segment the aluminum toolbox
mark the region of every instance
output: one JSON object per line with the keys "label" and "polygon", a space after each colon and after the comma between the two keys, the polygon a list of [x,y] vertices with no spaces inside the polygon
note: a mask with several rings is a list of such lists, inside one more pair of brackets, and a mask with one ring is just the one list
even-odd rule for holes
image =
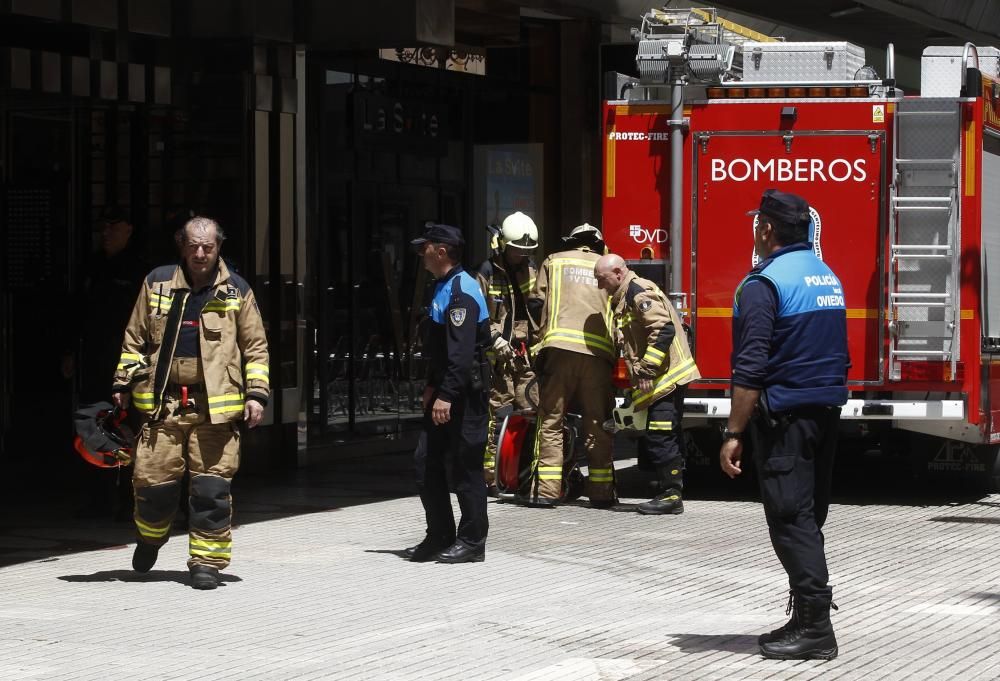
{"label": "aluminum toolbox", "polygon": [[[921,97],[959,97],[961,92],[963,46],[936,46],[924,48],[921,60]],[[985,46],[977,48],[979,59],[979,67],[982,74],[996,80],[1000,80],[1000,51],[996,47]],[[974,59],[970,54],[969,61],[970,67],[976,63]]]}
{"label": "aluminum toolbox", "polygon": [[846,42],[831,41],[827,42],[744,42],[743,47],[743,78],[745,82],[812,83],[853,80],[856,72],[865,65],[865,52],[863,47]]}

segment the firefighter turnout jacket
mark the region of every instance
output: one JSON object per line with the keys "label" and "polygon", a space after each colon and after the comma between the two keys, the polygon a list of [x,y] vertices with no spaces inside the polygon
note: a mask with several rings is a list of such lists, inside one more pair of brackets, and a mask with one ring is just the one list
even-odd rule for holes
{"label": "firefighter turnout jacket", "polygon": [[[200,313],[198,321],[198,340],[207,397],[210,422],[214,424],[243,420],[245,398],[254,398],[265,405],[270,395],[269,358],[263,322],[250,286],[242,277],[230,271],[220,258],[212,291]],[[114,379],[114,392],[131,392],[133,405],[139,410],[156,419],[161,409],[186,303],[192,291],[181,265],[158,267],[146,277],[125,332],[120,360]]]}
{"label": "firefighter turnout jacket", "polygon": [[528,313],[528,302],[536,283],[537,270],[532,260],[528,257],[517,266],[511,266],[505,262],[502,254],[499,253],[481,264],[476,271],[476,277],[484,294],[487,311],[489,315],[491,338],[502,337],[513,345],[517,341],[528,342],[536,330]]}
{"label": "firefighter turnout jacket", "polygon": [[608,294],[600,289],[594,276],[594,266],[600,255],[584,246],[572,250],[554,253],[546,258],[538,272],[534,296],[542,302],[539,335],[541,340],[534,346],[534,354],[551,347],[594,356],[605,359],[610,363],[614,361],[613,342],[609,331],[611,314]]}
{"label": "firefighter turnout jacket", "polygon": [[633,400],[636,411],[644,409],[671,392],[679,385],[686,385],[701,376],[692,356],[685,331],[677,312],[663,293],[653,282],[639,277],[630,271],[612,298],[611,303],[627,366],[634,384],[640,379],[653,379],[653,388],[649,393],[633,389]]}

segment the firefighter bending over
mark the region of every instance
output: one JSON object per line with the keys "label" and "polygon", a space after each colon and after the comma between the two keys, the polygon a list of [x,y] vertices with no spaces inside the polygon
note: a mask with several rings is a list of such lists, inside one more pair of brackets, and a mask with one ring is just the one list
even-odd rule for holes
{"label": "firefighter bending over", "polygon": [[[538,244],[538,231],[533,219],[521,212],[516,212],[504,218],[492,256],[478,267],[476,274],[485,298],[490,321],[493,375],[489,404],[489,434],[485,450],[484,465],[485,479],[491,495],[496,495],[495,466],[499,425],[497,414],[509,406],[521,410],[533,408],[537,403],[537,390],[528,354],[536,328],[528,315],[528,300],[536,281],[536,268],[531,256]],[[533,388],[534,395],[526,394]]]}
{"label": "firefighter bending over", "polygon": [[269,357],[262,319],[249,283],[228,269],[218,255],[225,237],[215,220],[195,216],[176,235],[182,263],[156,268],[146,277],[126,330],[118,369],[114,377],[114,402],[123,407],[130,401],[146,417],[137,444],[133,479],[136,503],[134,516],[139,538],[131,563],[137,572],[147,572],[154,566],[160,547],[167,541],[180,493],[180,481],[187,467],[190,473],[189,498],[189,568],[194,589],[215,589],[219,582],[219,571],[229,565],[232,545],[230,483],[238,468],[241,421],[252,428],[259,424],[269,395]]}
{"label": "firefighter bending over", "polygon": [[616,503],[612,455],[612,439],[602,426],[611,417],[613,346],[609,330],[609,297],[598,286],[593,274],[594,266],[604,250],[603,236],[595,227],[585,224],[574,228],[566,240],[567,250],[550,255],[541,266],[533,296],[541,306],[540,341],[536,346],[536,370],[539,374],[539,402],[534,450],[532,487],[528,496],[517,499],[528,506],[555,506],[561,496],[564,461],[564,418],[572,403],[580,407],[585,450],[589,464],[588,495],[594,508],[609,508]]}
{"label": "firefighter bending over", "polygon": [[633,388],[632,401],[635,412],[646,410],[646,427],[642,443],[656,468],[662,492],[649,501],[638,505],[638,511],[643,514],[679,514],[683,512],[682,492],[683,488],[684,455],[682,423],[685,386],[701,376],[691,354],[686,333],[677,312],[663,293],[653,282],[639,277],[629,269],[623,259],[615,254],[607,254],[597,261],[594,272],[600,287],[612,296],[611,304]]}

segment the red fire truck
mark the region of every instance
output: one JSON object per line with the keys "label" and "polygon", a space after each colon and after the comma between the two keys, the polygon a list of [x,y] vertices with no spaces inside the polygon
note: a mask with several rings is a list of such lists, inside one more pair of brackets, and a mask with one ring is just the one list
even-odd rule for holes
{"label": "red fire truck", "polygon": [[851,398],[842,411],[845,431],[904,443],[903,450],[926,470],[966,473],[993,487],[1000,486],[1000,126],[1000,50],[971,46],[927,48],[921,60],[921,94],[902,93],[894,83],[891,44],[883,77],[865,64],[863,48],[844,43],[791,43],[774,40],[722,20],[714,10],[651,10],[637,32],[639,78],[611,77],[615,92],[603,108],[603,229],[609,249],[622,255],[638,273],[662,284],[688,320],[702,378],[689,393],[685,406],[691,426],[719,427],[727,416],[732,304],[734,288],[754,264],[751,209],[756,208],[763,190],[772,187],[804,195],[812,207],[811,238],[816,254],[828,263],[843,281],[848,321]]}

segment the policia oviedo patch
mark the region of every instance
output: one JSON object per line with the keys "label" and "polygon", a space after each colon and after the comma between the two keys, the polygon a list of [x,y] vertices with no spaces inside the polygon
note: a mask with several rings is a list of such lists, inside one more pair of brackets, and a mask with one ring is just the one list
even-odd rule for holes
{"label": "policia oviedo patch", "polygon": [[453,325],[457,327],[462,325],[466,318],[466,312],[467,312],[465,308],[454,308],[449,311],[449,316],[451,321]]}

